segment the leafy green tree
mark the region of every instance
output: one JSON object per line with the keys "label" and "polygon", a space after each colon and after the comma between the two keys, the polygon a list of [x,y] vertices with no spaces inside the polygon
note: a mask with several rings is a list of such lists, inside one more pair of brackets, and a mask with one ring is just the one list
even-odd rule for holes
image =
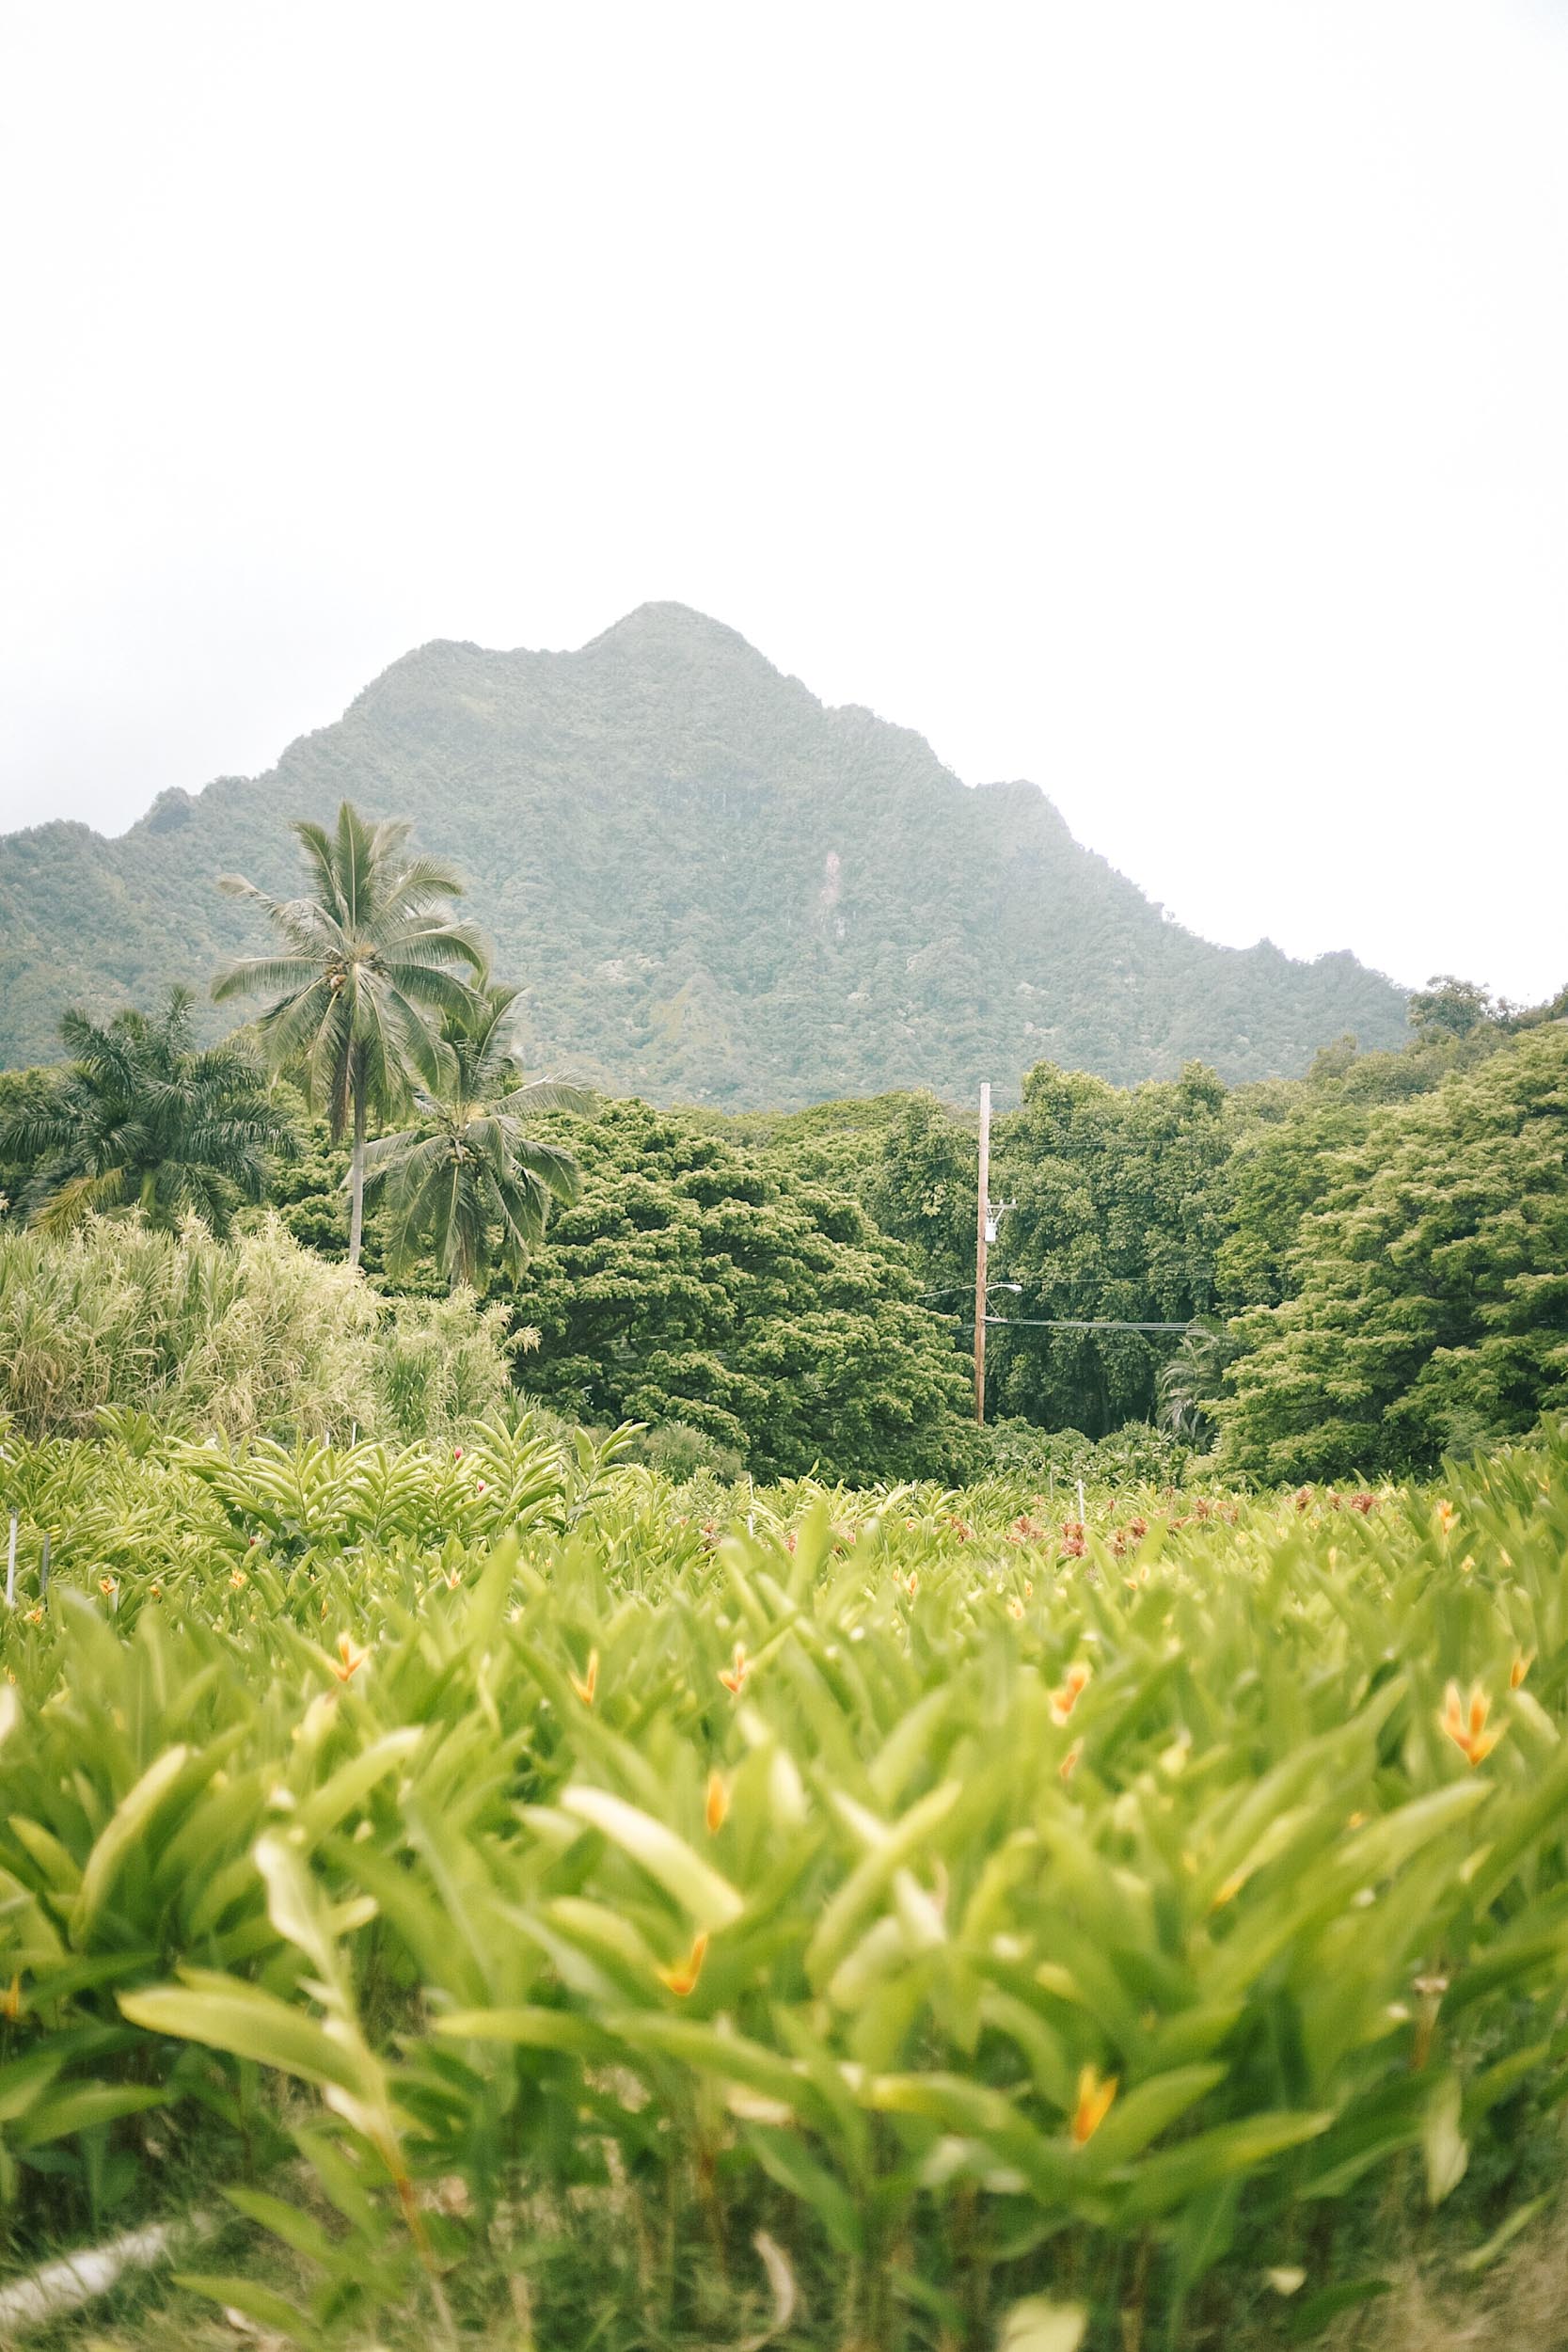
{"label": "leafy green tree", "polygon": [[254,993],[277,994],[256,1025],[276,1066],[301,1071],[309,1105],[325,1112],[335,1142],[351,1128],[349,1264],[357,1265],[361,1246],[368,1120],[391,1118],[407,1103],[416,1075],[433,1091],[440,1085],[440,1056],[430,1017],[460,1013],[470,999],[460,973],[483,974],[484,951],[473,927],[451,919],[449,902],[462,892],[461,881],[445,862],[408,853],[409,826],[393,820],[371,824],[344,800],[333,833],[303,819],[292,827],[303,849],[313,891],[304,898],[278,901],[237,875],[221,878],[224,890],[263,912],[284,942],[284,953],[243,959],[219,975],[212,990],[216,1002]]}
{"label": "leafy green tree", "polygon": [[588,1112],[594,1098],[580,1089],[551,1080],[525,1082],[513,1040],[512,1012],[518,988],[486,981],[469,1001],[443,1019],[436,1085],[413,1088],[420,1123],[368,1145],[364,1182],[385,1213],[387,1270],[398,1277],[428,1254],[450,1287],[483,1288],[493,1265],[510,1281],[520,1281],[531,1247],[543,1237],[551,1201],[569,1206],[578,1196],[581,1175],[571,1153],[529,1133],[529,1122],[546,1112]]}
{"label": "leafy green tree", "polygon": [[1322,1203],[1301,1220],[1290,1266],[1292,1295],[1241,1315],[1232,1327],[1245,1349],[1229,1373],[1222,1453],[1234,1467],[1273,1480],[1400,1471],[1454,1449],[1525,1431],[1543,1411],[1568,1403],[1568,1028],[1559,1025],[1531,1029],[1473,1069],[1458,1071],[1433,1092],[1374,1115],[1360,1144],[1341,1155]]}
{"label": "leafy green tree", "polygon": [[[1188,1323],[1211,1307],[1222,1225],[1219,1182],[1227,1148],[1224,1087],[1212,1072],[1190,1064],[1180,1079],[1126,1089],[1044,1062],[1027,1073],[1022,1108],[997,1124],[992,1194],[1016,1200],[991,1262],[995,1277],[1022,1282],[1019,1317]],[[988,1350],[993,1408],[1055,1428],[1078,1428],[1098,1438],[1125,1422],[1148,1420],[1154,1408],[1157,1373],[1171,1342],[1135,1332],[1070,1332],[1021,1327],[1015,1334],[993,1327]]]}
{"label": "leafy green tree", "polygon": [[1289,1295],[1296,1280],[1294,1252],[1303,1216],[1320,1202],[1342,1168],[1342,1155],[1361,1143],[1377,1107],[1349,1098],[1336,1083],[1318,1090],[1293,1085],[1283,1118],[1245,1123],[1235,1135],[1216,1183],[1223,1230],[1215,1256],[1215,1299],[1220,1310],[1230,1314],[1255,1305],[1275,1305]]}
{"label": "leafy green tree", "polygon": [[1508,1018],[1511,1009],[1506,1004],[1496,1002],[1484,987],[1449,974],[1440,974],[1429,979],[1426,989],[1413,993],[1409,1001],[1408,1019],[1417,1033],[1436,1032],[1464,1037],[1487,1024],[1499,1024]]}
{"label": "leafy green tree", "polygon": [[215,1234],[225,1235],[239,1206],[263,1200],[271,1160],[291,1153],[295,1140],[290,1121],[268,1095],[263,1072],[252,1052],[236,1041],[202,1051],[192,1045],[192,992],[176,987],[155,1016],[126,1009],[103,1026],[76,1009],[65,1013],[60,1035],[72,1058],[62,1070],[47,1073],[0,1122],[0,1162],[25,1168],[21,1204],[35,1223],[60,1231],[91,1215],[135,1208],[153,1228],[170,1229],[195,1215]]}
{"label": "leafy green tree", "polygon": [[542,1334],[528,1383],[562,1410],[593,1422],[677,1422],[744,1455],[757,1475],[800,1474],[816,1462],[827,1475],[861,1478],[954,1474],[968,1462],[965,1368],[943,1327],[917,1305],[906,1256],[844,1193],[801,1183],[689,1122],[635,1102],[606,1103],[575,1138],[583,1171],[581,1198],[552,1222],[550,1249],[533,1260],[514,1302],[515,1314]]}
{"label": "leafy green tree", "polygon": [[879,1227],[907,1245],[924,1285],[932,1291],[971,1287],[974,1279],[978,1136],[931,1094],[911,1097],[897,1122],[885,1136],[879,1154],[870,1170],[861,1198]]}

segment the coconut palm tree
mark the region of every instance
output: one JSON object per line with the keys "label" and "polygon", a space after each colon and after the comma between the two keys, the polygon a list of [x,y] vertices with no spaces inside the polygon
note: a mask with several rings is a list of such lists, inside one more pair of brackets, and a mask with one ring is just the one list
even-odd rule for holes
{"label": "coconut palm tree", "polygon": [[91,1214],[136,1208],[153,1227],[173,1228],[193,1214],[221,1236],[238,1206],[263,1199],[270,1158],[294,1150],[293,1129],[268,1096],[263,1072],[254,1055],[234,1041],[200,1051],[192,1044],[192,992],[176,987],[156,1017],[128,1009],[102,1026],[78,1009],[67,1011],[59,1026],[71,1062],[50,1078],[37,1102],[21,1106],[0,1127],[0,1160],[31,1168],[23,1198],[33,1222],[58,1231]]}
{"label": "coconut palm tree", "polygon": [[349,1263],[357,1265],[361,1246],[367,1132],[370,1118],[389,1119],[407,1104],[416,1078],[432,1087],[439,1083],[440,1058],[431,1018],[460,1013],[470,998],[461,974],[483,974],[485,955],[474,927],[451,919],[450,903],[463,885],[447,865],[407,851],[408,824],[389,821],[371,824],[345,800],[333,831],[304,820],[294,824],[313,886],[309,896],[278,902],[239,876],[221,877],[221,887],[264,913],[283,940],[283,952],[238,961],[214,980],[213,994],[220,1002],[247,993],[281,992],[258,1020],[258,1032],[276,1067],[300,1068],[310,1106],[325,1113],[334,1142],[353,1128]]}
{"label": "coconut palm tree", "polygon": [[590,1109],[592,1099],[583,1089],[550,1079],[524,1082],[514,1042],[511,1015],[519,989],[484,981],[469,1004],[447,1015],[442,1024],[438,1083],[413,1090],[421,1123],[371,1144],[367,1152],[366,1184],[379,1192],[388,1213],[388,1268],[398,1273],[428,1252],[451,1286],[482,1288],[494,1263],[514,1282],[520,1278],[531,1247],[542,1237],[551,1200],[569,1205],[580,1190],[578,1166],[570,1154],[528,1135],[526,1122],[544,1111]]}
{"label": "coconut palm tree", "polygon": [[1214,1438],[1216,1423],[1207,1408],[1218,1394],[1225,1369],[1236,1353],[1226,1334],[1196,1322],[1191,1323],[1158,1375],[1159,1423],[1180,1441],[1201,1449],[1211,1446]]}

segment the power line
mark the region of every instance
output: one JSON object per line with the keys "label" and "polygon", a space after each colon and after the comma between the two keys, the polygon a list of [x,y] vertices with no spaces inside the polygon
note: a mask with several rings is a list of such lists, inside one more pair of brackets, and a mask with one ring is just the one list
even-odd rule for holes
{"label": "power line", "polygon": [[[1196,1327],[1192,1323],[1129,1321],[1106,1319],[1062,1319],[988,1315],[984,1319],[988,1327],[1046,1328],[1062,1330],[1093,1331],[1104,1330],[1187,1334]],[[974,1327],[971,1320],[960,1321],[957,1316],[939,1315],[939,1319],[959,1322],[959,1327],[965,1329]]]}

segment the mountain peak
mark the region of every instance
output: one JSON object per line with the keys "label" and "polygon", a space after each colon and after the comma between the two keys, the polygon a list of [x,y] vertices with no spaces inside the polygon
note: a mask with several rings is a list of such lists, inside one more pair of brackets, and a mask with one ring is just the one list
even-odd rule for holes
{"label": "mountain peak", "polygon": [[1185,931],[1072,835],[1037,786],[1019,781],[966,791],[919,736],[853,707],[830,709],[723,623],[673,600],[643,604],[576,651],[497,650],[436,640],[395,661],[336,723],[293,743],[271,773],[161,799],[145,820],[113,842],[67,827],[0,841],[0,1059],[49,1057],[67,1004],[103,1013],[182,980],[200,989],[217,963],[263,945],[245,912],[215,890],[219,871],[241,871],[272,892],[295,886],[291,818],[327,818],[342,797],[412,819],[420,847],[453,859],[470,879],[467,908],[494,935],[497,969],[519,981],[530,1060],[623,1091],[743,1107],[921,1085],[963,1099],[983,1072],[1006,1100],[1033,1062],[1047,1058],[1125,1081],[1172,1074],[1195,1057],[1234,1079],[1296,1072],[1349,1027],[1370,1045],[1398,1042],[1405,1026],[1400,992],[1347,956],[1310,964],[1213,946]]}
{"label": "mountain peak", "polygon": [[585,653],[612,645],[661,653],[683,650],[739,654],[753,662],[771,668],[766,658],[735,628],[686,604],[673,600],[650,600],[639,605],[580,648]]}

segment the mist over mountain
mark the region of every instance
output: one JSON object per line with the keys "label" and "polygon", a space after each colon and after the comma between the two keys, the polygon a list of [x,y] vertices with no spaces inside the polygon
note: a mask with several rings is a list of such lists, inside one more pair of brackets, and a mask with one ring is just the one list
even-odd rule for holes
{"label": "mist over mountain", "polygon": [[1124,1082],[1171,1074],[1197,1057],[1232,1080],[1300,1072],[1318,1047],[1351,1029],[1367,1048],[1400,1043],[1405,1032],[1403,993],[1345,952],[1295,962],[1266,943],[1243,952],[1200,941],[1075,839],[1040,788],[1025,781],[965,787],[918,736],[856,707],[828,708],[727,628],[676,604],[653,604],[576,652],[494,651],[437,641],[397,660],[336,723],[295,741],[263,776],[218,779],[197,796],[169,789],[123,837],[59,822],[0,837],[0,1057],[8,1066],[55,1057],[60,1010],[76,1002],[100,1014],[184,979],[201,990],[218,961],[265,943],[214,879],[228,869],[286,893],[298,871],[290,818],[328,817],[345,795],[372,814],[411,818],[420,845],[454,858],[469,879],[468,909],[494,936],[498,970],[523,982],[529,1057],[625,1092],[736,1107],[797,1104],[839,1094],[922,1085],[961,1099],[986,1075],[1006,1100],[1030,1064],[1046,1057]]}

